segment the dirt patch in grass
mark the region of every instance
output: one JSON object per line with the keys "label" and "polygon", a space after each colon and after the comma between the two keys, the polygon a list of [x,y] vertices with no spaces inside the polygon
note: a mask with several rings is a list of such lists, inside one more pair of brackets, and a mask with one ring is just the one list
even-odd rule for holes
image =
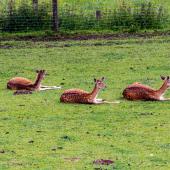
{"label": "dirt patch in grass", "polygon": [[13,46],[5,45],[0,45],[0,49],[9,49],[13,48]]}
{"label": "dirt patch in grass", "polygon": [[[4,37],[0,37],[0,41],[16,40],[19,41],[35,41],[33,42],[40,41],[58,41],[75,40],[87,40],[104,39],[108,40],[117,39],[137,38],[149,38],[157,36],[168,36],[170,35],[170,31],[163,32],[159,32],[155,31],[156,32],[149,33],[145,32],[141,33],[124,33],[106,34],[81,34],[77,33],[71,34],[65,34],[55,33],[51,35],[36,36],[32,35],[21,35],[23,36],[17,35],[13,35],[9,37],[10,36]],[[3,47],[1,46],[0,48],[11,48],[7,46]]]}

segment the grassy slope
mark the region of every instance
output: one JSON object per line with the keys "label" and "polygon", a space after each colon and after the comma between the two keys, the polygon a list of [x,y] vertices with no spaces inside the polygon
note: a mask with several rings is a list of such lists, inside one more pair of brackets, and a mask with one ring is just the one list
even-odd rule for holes
{"label": "grassy slope", "polygon": [[[10,49],[0,49],[0,120],[0,150],[4,150],[6,153],[0,153],[0,169],[9,169],[13,170],[24,169],[39,169],[43,170],[58,169],[63,170],[67,169],[71,170],[75,169],[77,170],[99,168],[92,164],[93,160],[102,158],[114,160],[116,169],[144,169],[165,170],[170,168],[169,140],[170,118],[169,110],[170,102],[130,102],[121,99],[121,94],[124,87],[132,82],[137,81],[150,85],[157,88],[161,85],[159,74],[167,75],[170,74],[169,67],[170,63],[169,54],[170,39],[164,39],[158,38],[155,40],[131,40],[109,41],[43,42],[32,43],[30,42],[1,42],[1,47],[11,45],[16,48]],[[102,105],[98,106],[88,105],[67,105],[59,103],[59,97],[64,89],[75,87],[83,88],[90,91],[93,86],[93,78],[105,76],[108,88],[100,93],[100,97],[110,100],[120,100],[122,104],[116,105]],[[63,82],[63,90],[38,93],[31,95],[13,96],[11,91],[5,89],[7,80],[11,77],[16,76],[25,76],[32,79],[34,78],[34,69],[43,68],[48,70],[49,76],[44,80],[44,84],[51,85],[58,85]],[[63,158],[80,158],[79,162],[71,162]],[[113,169],[113,165],[104,168]],[[34,143],[28,143],[33,139]]]}

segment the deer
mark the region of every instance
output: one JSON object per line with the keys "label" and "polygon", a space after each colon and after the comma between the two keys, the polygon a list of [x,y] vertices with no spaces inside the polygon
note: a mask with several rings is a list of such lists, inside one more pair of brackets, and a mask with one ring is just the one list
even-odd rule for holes
{"label": "deer", "polygon": [[136,100],[153,101],[165,101],[170,100],[170,99],[166,98],[164,98],[164,95],[166,91],[170,86],[170,77],[168,76],[161,76],[161,78],[163,81],[163,83],[161,87],[157,90],[154,89],[146,85],[144,85],[138,82],[136,82],[130,85],[124,89],[123,93],[122,93],[124,98],[128,100]]}
{"label": "deer", "polygon": [[105,77],[100,78],[102,79],[94,79],[94,81],[95,85],[93,89],[90,93],[81,89],[73,89],[65,90],[61,96],[60,98],[60,102],[67,103],[71,103],[88,104],[95,104],[112,103],[120,103],[118,102],[112,102],[106,101],[102,99],[98,99],[97,97],[99,93],[102,89],[106,88],[106,86],[104,82]]}
{"label": "deer", "polygon": [[62,87],[52,86],[47,86],[41,85],[41,83],[44,78],[46,74],[46,71],[44,70],[38,70],[36,71],[37,75],[37,76],[34,82],[26,78],[22,77],[15,77],[11,79],[7,82],[7,89],[13,90],[17,90],[13,93],[16,95],[17,94],[29,94],[33,92],[34,91],[42,91],[55,89],[59,89]]}

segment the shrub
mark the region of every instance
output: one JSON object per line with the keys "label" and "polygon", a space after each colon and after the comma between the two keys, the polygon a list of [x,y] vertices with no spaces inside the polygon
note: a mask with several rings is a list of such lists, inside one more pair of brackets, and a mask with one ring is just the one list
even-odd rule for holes
{"label": "shrub", "polygon": [[167,17],[165,13],[165,11],[162,6],[159,7],[155,6],[150,2],[148,3],[142,3],[137,9],[134,13],[134,22],[142,29],[147,28],[145,29],[150,28],[161,28],[164,24],[165,26],[166,20],[167,22]]}
{"label": "shrub", "polygon": [[[60,9],[59,20],[59,25],[60,29],[65,30],[79,30],[96,29],[94,30],[103,29],[108,29],[133,32],[136,32],[141,29],[155,29],[164,27],[166,25],[168,16],[165,10],[162,6],[158,7],[151,3],[152,2],[137,3],[135,7],[134,7],[124,1],[115,9],[106,10],[102,9],[98,9],[102,12],[101,18],[97,19],[96,20],[95,11],[83,11],[82,8],[76,7],[67,3]],[[39,4],[38,16],[34,12],[32,6],[25,3],[27,1],[23,1],[18,8],[14,8],[11,14],[7,11],[0,15],[0,29],[4,31],[20,31],[35,30],[50,29],[52,25],[51,21],[52,13],[52,9],[48,7],[47,3],[43,4]]]}
{"label": "shrub", "polygon": [[140,29],[147,29],[160,28],[164,26],[166,24],[167,20],[167,15],[165,11],[162,6],[158,7],[153,5],[151,2],[147,3],[138,4],[135,8],[133,8],[124,2],[115,10],[115,11],[112,18],[112,23],[111,25],[112,29],[118,28],[116,29],[124,28],[128,29],[131,32],[135,32],[139,30]]}
{"label": "shrub", "polygon": [[12,14],[6,13],[6,15],[3,20],[2,26],[2,30],[11,32],[12,31],[20,31],[35,30],[44,29],[42,28],[48,27],[49,29],[50,21],[50,17],[48,13],[48,11],[45,5],[43,4],[39,6],[39,10],[38,15],[35,14],[31,6],[27,5],[26,3],[22,3],[18,8],[19,9],[13,9]]}
{"label": "shrub", "polygon": [[111,26],[113,29],[117,29],[130,27],[133,23],[134,22],[133,19],[133,14],[132,14],[133,12],[131,7],[123,1],[123,2],[118,8],[114,10],[113,16],[111,24]]}
{"label": "shrub", "polygon": [[86,29],[91,29],[95,26],[96,26],[95,20],[95,16],[91,14],[81,11],[80,11],[74,7],[66,3],[65,4],[59,15],[59,25],[61,29],[68,30],[74,30],[79,29],[77,30]]}

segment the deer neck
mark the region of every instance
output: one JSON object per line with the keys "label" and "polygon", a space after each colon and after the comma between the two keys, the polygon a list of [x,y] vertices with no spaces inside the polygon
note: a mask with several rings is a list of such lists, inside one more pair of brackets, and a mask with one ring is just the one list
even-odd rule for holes
{"label": "deer neck", "polygon": [[160,96],[164,94],[168,88],[167,83],[166,81],[165,81],[162,86],[161,86],[159,90],[157,90],[157,91]]}
{"label": "deer neck", "polygon": [[97,96],[100,90],[101,89],[97,88],[96,84],[93,90],[90,94],[92,99],[95,99]]}
{"label": "deer neck", "polygon": [[42,79],[40,75],[38,74],[34,84],[33,84],[35,89],[36,89],[40,88]]}

